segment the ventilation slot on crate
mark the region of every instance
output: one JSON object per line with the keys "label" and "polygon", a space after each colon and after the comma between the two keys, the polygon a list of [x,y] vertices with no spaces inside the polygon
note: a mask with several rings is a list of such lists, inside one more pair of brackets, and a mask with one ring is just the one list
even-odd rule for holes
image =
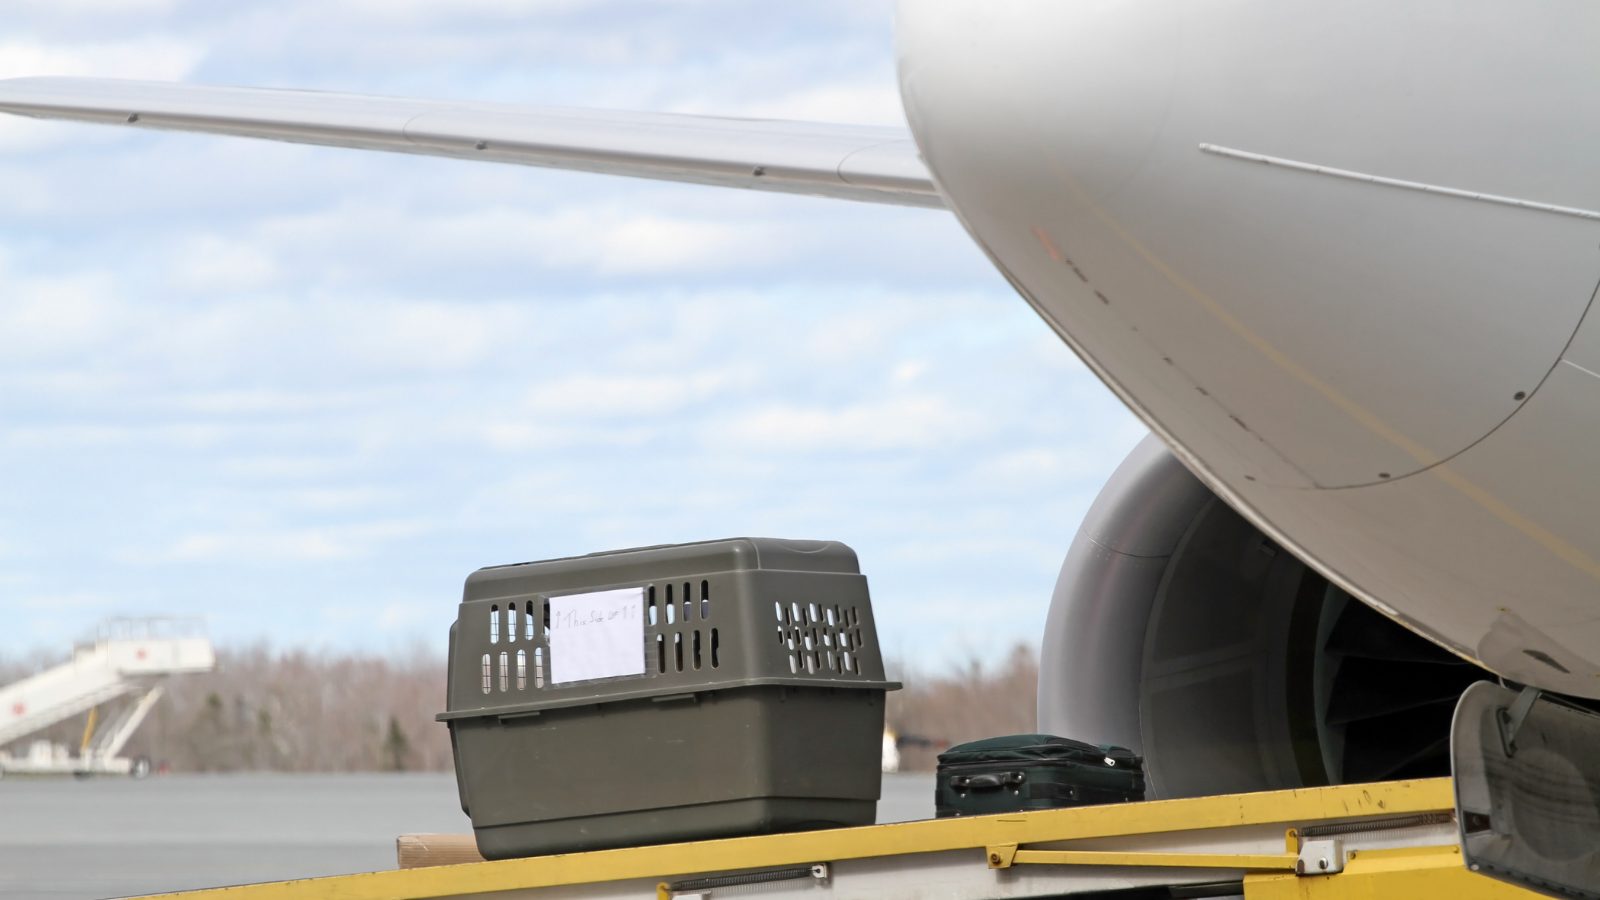
{"label": "ventilation slot on crate", "polygon": [[536,689],[545,687],[544,670],[545,649],[548,645],[549,635],[548,627],[549,607],[548,601],[529,600],[507,603],[504,607],[495,603],[489,607],[488,643],[492,645],[525,643],[528,647],[482,654],[482,688],[484,693],[491,693],[497,688],[501,691]]}
{"label": "ventilation slot on crate", "polygon": [[710,622],[712,609],[710,580],[702,579],[697,582],[689,581],[646,585],[643,612],[645,634],[646,676],[652,678],[689,673],[721,666],[720,642],[715,629],[682,627],[692,622]]}
{"label": "ventilation slot on crate", "polygon": [[775,603],[774,608],[779,642],[789,654],[789,667],[792,674],[815,674],[819,672],[838,674],[860,674],[861,633],[858,608],[852,606],[788,603]]}

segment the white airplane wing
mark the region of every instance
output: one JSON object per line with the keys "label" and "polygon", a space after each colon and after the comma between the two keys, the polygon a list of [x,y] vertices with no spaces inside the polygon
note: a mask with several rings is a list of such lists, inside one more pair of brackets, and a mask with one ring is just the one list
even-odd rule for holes
{"label": "white airplane wing", "polygon": [[0,112],[35,117],[250,137],[291,142],[481,160],[941,209],[944,203],[908,132],[892,128],[670,114],[601,111],[402,99],[308,91],[235,88],[100,79],[26,78],[0,80]]}

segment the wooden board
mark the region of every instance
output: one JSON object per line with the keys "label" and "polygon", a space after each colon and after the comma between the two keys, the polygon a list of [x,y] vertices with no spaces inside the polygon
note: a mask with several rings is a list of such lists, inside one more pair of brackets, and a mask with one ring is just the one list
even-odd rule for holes
{"label": "wooden board", "polygon": [[398,869],[407,869],[456,864],[483,862],[483,857],[479,853],[473,836],[469,834],[411,834],[398,836],[396,843]]}

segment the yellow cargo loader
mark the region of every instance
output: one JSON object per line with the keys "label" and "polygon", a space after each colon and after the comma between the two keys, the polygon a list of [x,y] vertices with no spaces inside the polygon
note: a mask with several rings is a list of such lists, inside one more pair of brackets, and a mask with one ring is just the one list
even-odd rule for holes
{"label": "yellow cargo loader", "polygon": [[400,900],[428,898],[581,898],[585,900],[749,897],[820,900],[851,898],[934,898],[1117,897],[1117,892],[1146,889],[1130,896],[1241,897],[1251,900],[1374,898],[1442,898],[1472,900],[1539,896],[1471,869],[1464,861],[1452,780],[1443,778],[1086,807],[663,845],[496,861],[458,862],[475,855],[468,837],[410,836],[400,839],[402,869],[160,895],[173,900]]}

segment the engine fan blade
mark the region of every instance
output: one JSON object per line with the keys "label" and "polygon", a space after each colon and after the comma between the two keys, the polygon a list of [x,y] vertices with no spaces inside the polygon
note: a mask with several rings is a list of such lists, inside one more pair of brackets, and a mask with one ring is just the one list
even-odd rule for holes
{"label": "engine fan blade", "polygon": [[1319,730],[1330,755],[1325,758],[1331,780],[1343,783],[1449,774],[1448,739],[1455,702],[1468,685],[1489,676],[1484,671],[1415,634],[1338,589],[1330,588],[1323,610],[1322,642],[1316,664],[1321,693]]}

